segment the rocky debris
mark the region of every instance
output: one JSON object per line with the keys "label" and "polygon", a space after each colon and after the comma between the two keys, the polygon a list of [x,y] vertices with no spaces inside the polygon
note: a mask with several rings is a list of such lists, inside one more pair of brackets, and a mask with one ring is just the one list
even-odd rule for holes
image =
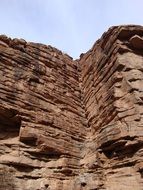
{"label": "rocky debris", "polygon": [[120,190],[123,189],[132,190],[136,189],[141,190],[143,186],[143,134],[142,130],[143,124],[143,64],[142,43],[143,26],[120,26],[110,28],[94,45],[87,53],[81,55],[79,60],[74,61],[71,57],[52,47],[37,43],[27,42],[22,39],[11,39],[4,35],[0,35],[0,147],[0,190],[6,189],[9,190],[74,190],[87,190],[100,189]]}

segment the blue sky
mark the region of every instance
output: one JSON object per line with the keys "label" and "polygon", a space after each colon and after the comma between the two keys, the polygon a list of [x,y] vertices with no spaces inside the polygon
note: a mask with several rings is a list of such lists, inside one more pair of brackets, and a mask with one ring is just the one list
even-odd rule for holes
{"label": "blue sky", "polygon": [[109,27],[113,25],[128,24],[136,24],[143,25],[143,0],[0,0],[0,34],[5,34],[13,38],[23,38],[28,41],[41,42],[39,43],[49,44],[69,54],[74,58],[78,58],[81,53],[85,52],[91,48],[94,43]]}

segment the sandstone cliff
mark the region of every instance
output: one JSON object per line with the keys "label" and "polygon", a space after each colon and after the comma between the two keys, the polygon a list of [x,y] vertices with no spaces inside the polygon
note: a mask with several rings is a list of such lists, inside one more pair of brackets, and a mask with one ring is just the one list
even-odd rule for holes
{"label": "sandstone cliff", "polygon": [[143,190],[143,91],[143,26],[126,26],[112,27],[101,37],[87,53],[81,55],[80,59],[74,61],[71,57],[52,47],[37,43],[29,43],[22,39],[11,39],[2,34],[0,37],[0,190],[104,190],[121,190],[125,189],[130,190]]}

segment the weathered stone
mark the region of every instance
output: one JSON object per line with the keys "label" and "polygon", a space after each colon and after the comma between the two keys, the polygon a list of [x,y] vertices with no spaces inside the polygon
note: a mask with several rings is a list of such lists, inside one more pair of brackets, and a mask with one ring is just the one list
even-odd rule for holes
{"label": "weathered stone", "polygon": [[131,37],[130,42],[133,47],[137,49],[143,49],[143,38],[137,35],[133,35],[135,36]]}
{"label": "weathered stone", "polygon": [[71,57],[52,47],[37,43],[28,43],[22,39],[11,39],[4,35],[0,35],[0,190],[72,190],[91,190],[95,189],[120,190],[124,189],[131,190],[137,189],[142,190],[143,184],[143,107],[143,54],[141,53],[143,26],[126,26],[112,27],[96,42],[91,50],[86,53],[81,55],[79,60],[74,61]]}

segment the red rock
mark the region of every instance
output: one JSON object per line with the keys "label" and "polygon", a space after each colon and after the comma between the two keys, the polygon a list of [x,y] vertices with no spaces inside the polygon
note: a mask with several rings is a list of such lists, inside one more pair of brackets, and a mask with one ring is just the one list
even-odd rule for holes
{"label": "red rock", "polygon": [[71,57],[52,47],[36,43],[28,43],[22,39],[11,39],[2,34],[0,37],[0,190],[6,189],[9,190],[44,190],[48,189],[53,190],[81,190],[106,189],[115,190],[119,190],[123,189],[132,190],[136,189],[141,190],[143,186],[143,111],[143,91],[142,87],[143,79],[143,56],[140,50],[142,41],[143,26],[126,26],[112,27],[96,42],[91,50],[81,56],[79,60],[74,61]]}
{"label": "red rock", "polygon": [[143,38],[137,35],[133,35],[135,36],[131,37],[130,41],[129,41],[134,48],[139,49],[143,49]]}

